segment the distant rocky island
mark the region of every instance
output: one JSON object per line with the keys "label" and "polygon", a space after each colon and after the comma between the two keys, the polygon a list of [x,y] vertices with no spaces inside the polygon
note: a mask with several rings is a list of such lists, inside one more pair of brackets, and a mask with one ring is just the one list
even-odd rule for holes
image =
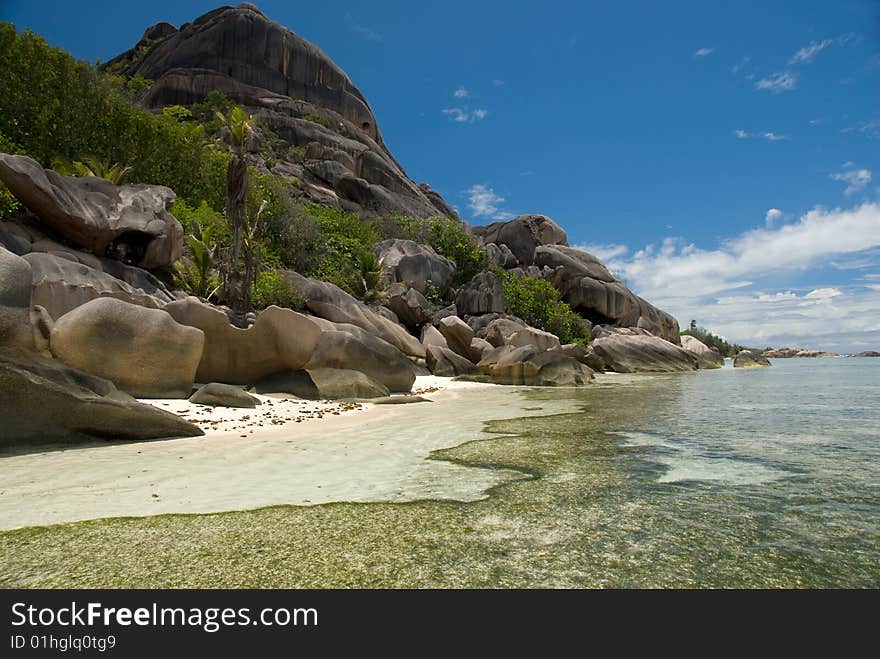
{"label": "distant rocky island", "polygon": [[837,353],[824,351],[813,350],[802,348],[779,348],[777,349],[766,350],[762,352],[763,356],[769,358],[808,358],[835,357],[841,356]]}
{"label": "distant rocky island", "polygon": [[[537,212],[483,226],[468,226],[430,185],[412,182],[382,139],[377,120],[362,92],[320,49],[267,18],[252,4],[218,8],[178,28],[163,22],[148,28],[136,45],[97,70],[6,24],[4,88],[0,126],[0,403],[4,424],[2,447],[32,442],[195,436],[204,432],[197,424],[137,399],[187,399],[205,405],[253,407],[251,392],[284,394],[303,398],[384,402],[412,392],[417,377],[430,375],[504,385],[585,386],[596,372],[641,373],[721,368],[723,355],[694,336],[680,336],[678,320],[630,291],[596,256],[570,246],[564,229]],[[68,106],[47,124],[33,125],[32,107],[52,107],[39,93],[68,98]],[[787,350],[761,355],[741,350],[733,366],[764,366]],[[59,90],[33,84],[35,75],[58,81]]]}

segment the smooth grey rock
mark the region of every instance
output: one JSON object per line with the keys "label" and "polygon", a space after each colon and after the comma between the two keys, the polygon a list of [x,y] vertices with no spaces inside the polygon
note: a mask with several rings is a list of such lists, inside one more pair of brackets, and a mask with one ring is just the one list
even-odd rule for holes
{"label": "smooth grey rock", "polygon": [[183,227],[166,208],[175,200],[175,193],[167,187],[152,185],[115,185],[107,180],[94,177],[67,177],[42,167],[28,156],[0,154],[0,179],[17,199],[66,240],[99,256],[109,256],[148,269],[168,269],[183,254]]}
{"label": "smooth grey rock", "polygon": [[327,368],[358,370],[383,385],[393,392],[409,392],[415,380],[415,374],[412,363],[402,353],[389,343],[354,326],[351,331],[323,329],[311,359],[305,366],[306,369]]}
{"label": "smooth grey rock", "polygon": [[561,344],[558,337],[550,333],[530,327],[527,327],[516,332],[509,336],[506,342],[509,345],[516,347],[530,345],[534,346],[540,350],[546,350],[561,349]]}
{"label": "smooth grey rock", "polygon": [[612,282],[617,281],[598,258],[582,250],[561,245],[542,245],[535,248],[534,256],[534,265],[542,268],[546,267],[554,270],[558,267],[563,267],[571,277],[589,277],[596,280],[606,282]]}
{"label": "smooth grey rock", "polygon": [[718,351],[707,346],[695,337],[687,335],[681,335],[682,348],[697,356],[699,369],[710,369],[721,368],[724,363],[724,359]]}
{"label": "smooth grey rock", "polygon": [[[364,216],[403,215],[426,218],[437,214],[439,206],[446,206],[435,192],[429,193],[409,179],[383,142],[376,120],[365,98],[346,75],[321,49],[267,18],[251,4],[214,9],[175,31],[160,32],[154,40],[145,36],[137,46],[110,61],[106,67],[127,77],[140,76],[155,81],[140,102],[153,110],[176,104],[188,106],[201,101],[215,88],[256,116],[261,124],[267,126],[282,144],[309,148],[306,157],[320,162],[307,162],[298,189],[308,201],[353,207]],[[326,125],[305,119],[320,116]],[[289,156],[290,162],[299,165],[300,156]]]}
{"label": "smooth grey rock", "polygon": [[410,288],[404,283],[397,283],[391,285],[386,292],[386,297],[384,304],[393,311],[402,324],[412,329],[416,329],[431,321],[434,310],[432,306],[420,292],[414,288]]}
{"label": "smooth grey rock", "polygon": [[444,318],[451,316],[458,316],[458,311],[454,303],[444,308],[434,312],[432,315],[432,322],[435,326],[439,325],[440,321]]}
{"label": "smooth grey rock", "polygon": [[438,326],[439,333],[445,338],[449,349],[461,356],[470,359],[471,346],[471,342],[474,337],[474,333],[470,326],[459,318],[455,316],[450,316],[441,320]]}
{"label": "smooth grey rock", "polygon": [[149,308],[159,308],[172,301],[171,295],[163,285],[152,282],[145,271],[139,270],[144,276],[137,278],[132,273],[126,272],[140,287],[131,284],[104,271],[67,258],[57,253],[46,253],[32,252],[23,257],[32,266],[33,304],[42,305],[53,317],[58,318],[72,310],[92,300],[107,297]]}
{"label": "smooth grey rock", "polygon": [[204,435],[202,430],[174,414],[139,402],[117,389],[110,381],[88,374],[32,352],[0,347],[0,418],[3,422],[0,444],[3,448],[35,444],[80,442],[97,439],[140,440],[168,437],[188,437]]}
{"label": "smooth grey rock", "polygon": [[518,216],[512,220],[504,222],[497,222],[487,225],[473,227],[473,232],[483,239],[484,243],[495,243],[499,245],[506,245],[521,264],[526,266],[533,264],[535,249],[541,245],[559,244],[564,245],[568,244],[565,232],[551,219],[543,215],[532,214]]}
{"label": "smooth grey rock", "polygon": [[368,399],[364,399],[364,402],[379,405],[395,405],[428,402],[434,402],[429,399],[420,396],[410,395],[396,395],[380,398]]}
{"label": "smooth grey rock", "polygon": [[256,383],[255,389],[258,393],[269,394],[287,393],[306,399],[317,400],[364,399],[381,398],[389,396],[389,390],[385,386],[369,377],[363,372],[347,369],[325,368],[310,368],[301,370],[278,373],[267,377]]}
{"label": "smooth grey rock", "polygon": [[406,355],[424,358],[424,349],[416,338],[409,334],[406,329],[373,312],[369,307],[333,284],[308,278],[292,271],[285,271],[285,277],[301,297],[309,310],[317,316],[336,323],[345,323],[357,326],[389,343]]}
{"label": "smooth grey rock", "polygon": [[202,405],[215,407],[248,408],[255,408],[261,402],[237,386],[222,383],[212,382],[201,387],[189,397],[189,402]]}
{"label": "smooth grey rock", "polygon": [[620,373],[643,372],[668,372],[697,370],[697,359],[695,355],[663,339],[652,335],[624,334],[614,334],[595,339],[591,345],[591,350],[602,359],[606,368]]}
{"label": "smooth grey rock", "polygon": [[521,347],[505,346],[494,349],[479,362],[478,367],[495,384],[538,386],[582,386],[588,384],[592,377],[592,372],[588,367],[558,351],[543,351],[531,345]]}
{"label": "smooth grey rock", "polygon": [[312,357],[321,334],[320,328],[309,318],[292,310],[271,306],[261,312],[255,323],[244,330],[231,325],[225,313],[192,297],[165,305],[162,309],[180,324],[200,329],[204,334],[204,347],[195,377],[199,382],[220,382],[230,384],[251,384],[272,373],[302,368]]}
{"label": "smooth grey rock", "polygon": [[455,299],[455,304],[460,315],[476,315],[494,313],[504,313],[504,298],[501,283],[493,272],[483,272],[475,276],[466,284],[459,289]]}
{"label": "smooth grey rock", "polygon": [[470,360],[457,354],[450,349],[437,346],[428,346],[426,352],[426,359],[429,369],[433,375],[444,377],[454,377],[462,375],[477,373],[477,369]]}
{"label": "smooth grey rock", "polygon": [[477,363],[482,360],[484,354],[488,351],[493,349],[493,346],[487,341],[478,337],[475,337],[471,339],[469,354],[469,358],[473,363]]}
{"label": "smooth grey rock", "polygon": [[381,262],[381,270],[383,278],[388,285],[401,281],[422,294],[427,292],[429,285],[434,287],[440,296],[446,295],[455,273],[455,266],[450,260],[437,254],[430,246],[422,245],[411,240],[391,239],[379,243],[374,247],[374,252]]}
{"label": "smooth grey rock", "polygon": [[506,269],[514,268],[518,265],[518,261],[507,245],[503,244],[499,245],[495,243],[487,243],[485,247],[487,254],[494,265]]}
{"label": "smooth grey rock", "polygon": [[431,324],[425,324],[421,330],[421,342],[423,346],[427,347],[432,345],[441,347],[448,348],[448,343],[444,336]]}
{"label": "smooth grey rock", "polygon": [[507,344],[511,336],[520,331],[524,330],[526,326],[518,321],[505,318],[497,318],[490,322],[483,333],[485,339],[494,347],[499,347]]}
{"label": "smooth grey rock", "polygon": [[149,309],[110,298],[102,298],[86,303],[58,319],[51,331],[50,348],[54,356],[70,366],[112,381],[119,388],[134,396],[149,398],[189,398],[205,341],[204,333],[200,330],[180,324],[163,311]]}
{"label": "smooth grey rock", "polygon": [[754,368],[771,366],[771,362],[759,353],[754,351],[746,350],[742,350],[734,356],[733,365],[734,368]]}
{"label": "smooth grey rock", "polygon": [[32,350],[35,348],[34,339],[30,316],[31,296],[31,266],[25,259],[0,246],[0,346],[15,347]]}

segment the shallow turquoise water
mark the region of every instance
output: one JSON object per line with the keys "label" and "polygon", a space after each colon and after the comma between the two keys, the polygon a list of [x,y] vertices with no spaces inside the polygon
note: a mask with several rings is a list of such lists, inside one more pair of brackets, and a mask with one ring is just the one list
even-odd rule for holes
{"label": "shallow turquoise water", "polygon": [[497,488],[486,502],[461,505],[472,530],[447,573],[457,585],[471,583],[475,559],[495,575],[482,585],[575,586],[763,586],[880,587],[880,373],[880,359],[778,359],[770,369],[732,369],[652,376],[613,376],[590,388],[520,390],[531,406],[557,407],[562,398],[571,400],[578,412],[493,422],[488,426],[499,437],[440,452],[437,456],[481,467],[515,467],[532,477]]}

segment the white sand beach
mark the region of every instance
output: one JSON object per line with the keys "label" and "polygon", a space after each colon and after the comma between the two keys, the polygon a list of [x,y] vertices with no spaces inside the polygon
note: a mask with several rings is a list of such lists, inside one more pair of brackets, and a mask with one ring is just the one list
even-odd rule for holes
{"label": "white sand beach", "polygon": [[429,498],[470,501],[484,497],[486,489],[520,474],[499,470],[477,469],[427,458],[431,451],[479,438],[484,420],[547,413],[546,409],[523,410],[524,400],[512,388],[420,376],[413,389],[433,402],[392,405],[352,404],[262,398],[263,404],[254,409],[209,408],[175,400],[149,401],[197,422],[206,431],[205,437],[138,442],[97,444],[0,458],[0,530],[105,517],[240,510],[279,504],[309,505],[334,501],[404,501]]}

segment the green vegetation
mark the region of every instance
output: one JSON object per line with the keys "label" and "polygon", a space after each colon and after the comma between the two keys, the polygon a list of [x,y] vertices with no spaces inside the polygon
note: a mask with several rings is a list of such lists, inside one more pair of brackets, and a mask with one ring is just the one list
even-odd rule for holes
{"label": "green vegetation", "polygon": [[423,219],[403,216],[393,216],[377,220],[377,228],[383,239],[397,238],[410,240],[429,245],[439,254],[451,260],[456,265],[456,275],[453,283],[457,286],[467,282],[474,276],[489,267],[489,259],[485,250],[467,230],[461,222],[443,215]]}
{"label": "green vegetation", "polygon": [[0,130],[5,142],[14,144],[19,152],[28,155],[47,167],[55,161],[84,162],[88,158],[129,167],[127,181],[167,185],[193,205],[205,200],[216,210],[222,209],[227,154],[207,147],[205,128],[194,122],[181,122],[173,116],[154,115],[131,102],[149,84],[147,80],[100,73],[92,64],[77,60],[66,52],[51,47],[41,38],[27,31],[19,33],[11,23],[1,23],[0,28],[0,87]]}
{"label": "green vegetation", "polygon": [[495,273],[501,279],[507,313],[520,318],[532,326],[556,335],[562,343],[577,343],[584,347],[589,343],[589,336],[580,316],[566,303],[560,299],[559,293],[547,280],[518,276],[496,268]]}
{"label": "green vegetation", "polygon": [[124,183],[127,176],[131,171],[131,167],[118,163],[111,163],[91,156],[87,156],[80,160],[69,162],[55,159],[52,164],[52,168],[59,173],[69,176],[87,176],[103,178],[108,180],[117,185]]}
{"label": "green vegetation", "polygon": [[737,344],[731,344],[721,337],[715,335],[705,328],[698,326],[696,320],[691,320],[690,327],[679,334],[693,336],[709,347],[713,347],[717,348],[722,356],[727,357],[733,357],[739,352],[746,348]]}
{"label": "green vegetation", "polygon": [[326,128],[329,128],[331,122],[326,117],[319,115],[310,113],[301,118],[306,120],[320,125]]}
{"label": "green vegetation", "polygon": [[293,288],[279,271],[274,269],[267,269],[258,274],[254,283],[252,301],[255,307],[263,308],[273,305],[293,309],[303,309],[303,301]]}
{"label": "green vegetation", "polygon": [[254,242],[259,215],[264,206],[252,217],[249,228],[246,213],[248,197],[249,171],[245,157],[254,138],[256,128],[254,119],[240,107],[235,106],[226,114],[217,112],[216,116],[222,127],[222,136],[232,155],[227,167],[226,214],[232,226],[232,249],[227,258],[225,271],[226,299],[234,311],[243,312],[249,310],[251,287],[255,277],[256,259]]}
{"label": "green vegetation", "polygon": [[[171,210],[181,222],[186,232],[187,253],[175,267],[176,283],[191,293],[226,304],[241,312],[255,305],[297,303],[281,271],[288,269],[335,284],[364,300],[375,295],[380,286],[379,264],[373,252],[376,242],[389,237],[409,238],[429,245],[456,264],[456,286],[488,267],[488,256],[460,222],[441,216],[425,219],[394,217],[370,222],[342,209],[302,203],[299,183],[247,169],[245,155],[258,130],[263,138],[262,152],[268,161],[274,157],[272,134],[216,89],[190,108],[169,105],[156,115],[135,104],[147,93],[153,81],[137,76],[126,78],[117,71],[103,71],[51,46],[30,31],[18,32],[13,24],[1,23],[0,36],[0,151],[25,154],[68,175],[95,175],[119,182],[159,184],[172,188],[179,197]],[[19,206],[6,189],[0,186],[0,218],[9,214]],[[311,113],[303,118],[330,127],[328,118]],[[290,147],[302,157],[304,147]],[[227,148],[217,148],[221,137]]]}

